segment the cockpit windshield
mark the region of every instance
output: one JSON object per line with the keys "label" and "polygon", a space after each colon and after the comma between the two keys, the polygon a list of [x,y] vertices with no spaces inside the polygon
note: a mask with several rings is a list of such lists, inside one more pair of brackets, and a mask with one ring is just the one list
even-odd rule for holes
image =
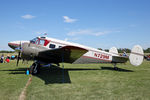
{"label": "cockpit windshield", "polygon": [[38,38],[35,38],[29,41],[31,42],[29,43],[38,44]]}
{"label": "cockpit windshield", "polygon": [[35,38],[31,40],[30,39],[30,43],[40,45],[46,46],[46,45],[50,42],[42,38],[37,38],[39,37]]}

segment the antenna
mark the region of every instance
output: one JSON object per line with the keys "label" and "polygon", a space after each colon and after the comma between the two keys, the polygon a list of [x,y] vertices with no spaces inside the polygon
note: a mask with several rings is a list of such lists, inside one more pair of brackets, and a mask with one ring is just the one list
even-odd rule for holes
{"label": "antenna", "polygon": [[42,34],[45,36],[49,35],[45,32],[45,33]]}
{"label": "antenna", "polygon": [[40,33],[41,36],[39,36],[44,38],[47,37],[48,34],[45,32],[44,33]]}

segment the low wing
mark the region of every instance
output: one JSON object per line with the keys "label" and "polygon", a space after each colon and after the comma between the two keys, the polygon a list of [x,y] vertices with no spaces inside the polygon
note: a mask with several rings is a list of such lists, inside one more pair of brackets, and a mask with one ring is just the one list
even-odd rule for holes
{"label": "low wing", "polygon": [[79,47],[71,46],[65,46],[60,48],[54,49],[46,50],[39,52],[39,53],[38,55],[40,60],[43,60],[50,63],[59,63],[61,62],[72,63],[79,58],[84,54],[89,51],[87,50]]}
{"label": "low wing", "polygon": [[130,59],[128,57],[120,56],[112,56],[112,63],[124,63],[128,61]]}

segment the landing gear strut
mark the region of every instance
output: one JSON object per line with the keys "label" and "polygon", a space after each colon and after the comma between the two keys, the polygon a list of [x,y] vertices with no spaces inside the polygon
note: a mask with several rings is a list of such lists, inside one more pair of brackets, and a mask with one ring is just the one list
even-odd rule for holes
{"label": "landing gear strut", "polygon": [[40,69],[40,64],[37,62],[35,62],[31,65],[30,70],[30,74],[34,75],[39,73]]}
{"label": "landing gear strut", "polygon": [[116,63],[112,64],[114,65],[114,70],[118,70],[117,66],[116,68]]}

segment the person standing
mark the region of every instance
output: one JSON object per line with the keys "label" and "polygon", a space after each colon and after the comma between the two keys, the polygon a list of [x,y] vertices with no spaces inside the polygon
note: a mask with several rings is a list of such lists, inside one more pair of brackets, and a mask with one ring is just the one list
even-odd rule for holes
{"label": "person standing", "polygon": [[2,54],[0,61],[2,64],[4,61],[4,55]]}

